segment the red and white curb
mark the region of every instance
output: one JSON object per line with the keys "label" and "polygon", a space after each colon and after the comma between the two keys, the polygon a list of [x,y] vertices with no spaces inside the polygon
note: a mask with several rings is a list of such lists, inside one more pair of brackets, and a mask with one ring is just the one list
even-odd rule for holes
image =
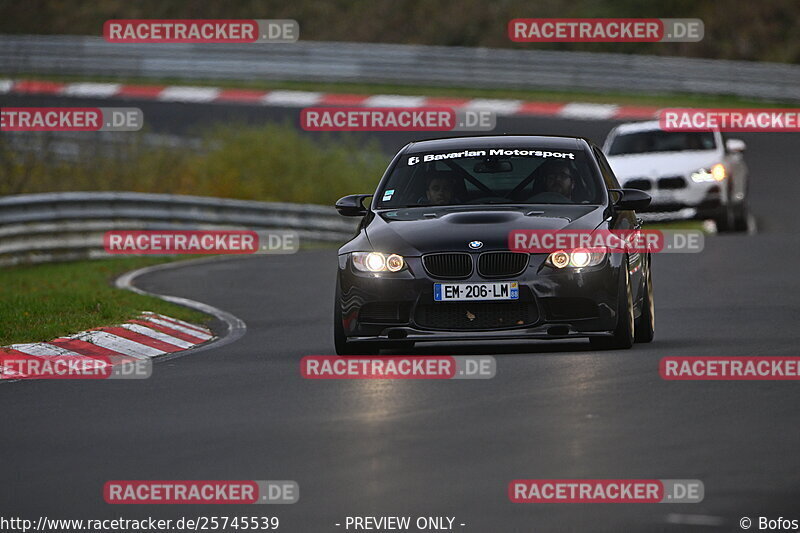
{"label": "red and white curb", "polygon": [[192,103],[240,104],[285,107],[334,106],[389,107],[418,107],[441,106],[467,110],[483,110],[495,112],[499,116],[545,116],[585,120],[644,120],[658,117],[659,107],[574,102],[564,103],[530,101],[511,99],[495,99],[436,97],[379,94],[375,95],[330,93],[290,90],[262,91],[258,90],[184,86],[130,85],[89,82],[67,83],[48,81],[0,79],[0,94],[51,95],[85,98],[100,98]]}
{"label": "red and white curb", "polygon": [[61,337],[48,342],[21,344],[0,347],[0,380],[20,378],[14,369],[1,366],[4,359],[24,359],[35,358],[45,360],[51,360],[61,358],[75,358],[79,360],[96,359],[122,361],[126,358],[147,359],[190,349],[216,338],[208,328],[152,312],[144,312],[140,317],[116,326],[97,328],[66,337]]}

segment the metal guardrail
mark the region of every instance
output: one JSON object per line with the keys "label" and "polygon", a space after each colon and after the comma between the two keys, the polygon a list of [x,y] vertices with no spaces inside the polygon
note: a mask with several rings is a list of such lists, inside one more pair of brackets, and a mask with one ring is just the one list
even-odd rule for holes
{"label": "metal guardrail", "polygon": [[130,133],[98,131],[96,132],[2,132],[2,140],[9,151],[23,154],[28,153],[37,154],[41,157],[50,157],[59,161],[76,162],[100,155],[125,158],[138,155],[140,148],[161,148],[198,153],[203,153],[207,148],[202,139],[193,137],[186,137],[174,135],[138,132],[135,142],[131,142]]}
{"label": "metal guardrail", "polygon": [[333,207],[304,204],[275,203],[177,195],[124,192],[63,192],[0,197],[0,266],[104,257],[103,234],[110,230],[268,229],[289,229],[297,232],[301,240],[343,242],[355,233],[356,222],[340,216]]}
{"label": "metal guardrail", "polygon": [[800,100],[800,65],[621,54],[358,43],[300,41],[292,44],[237,45],[191,44],[115,44],[106,42],[100,37],[74,36],[0,35],[0,74],[56,74],[84,76],[196,79],[328,81],[434,85],[455,87],[518,88],[659,93],[678,92],[733,95],[765,99]]}

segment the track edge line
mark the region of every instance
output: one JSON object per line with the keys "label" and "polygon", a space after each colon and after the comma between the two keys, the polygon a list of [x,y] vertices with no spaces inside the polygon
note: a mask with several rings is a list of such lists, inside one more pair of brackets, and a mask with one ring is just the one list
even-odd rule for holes
{"label": "track edge line", "polygon": [[201,312],[217,319],[226,324],[227,328],[225,332],[216,338],[198,346],[177,352],[165,354],[154,358],[155,361],[165,361],[170,360],[207,349],[219,347],[235,342],[246,334],[247,327],[245,322],[231,313],[205,303],[181,297],[150,292],[135,286],[134,281],[139,277],[151,273],[181,267],[191,264],[220,261],[231,258],[226,257],[216,258],[194,259],[165,263],[140,268],[120,275],[114,281],[115,287],[135,293],[153,297]]}

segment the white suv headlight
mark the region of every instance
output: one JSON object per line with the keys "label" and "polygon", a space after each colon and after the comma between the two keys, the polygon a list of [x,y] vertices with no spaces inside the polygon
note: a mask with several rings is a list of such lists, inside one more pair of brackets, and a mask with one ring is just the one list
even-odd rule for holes
{"label": "white suv headlight", "polygon": [[727,172],[725,168],[721,163],[717,163],[710,168],[711,169],[702,168],[692,173],[691,178],[695,183],[714,182],[722,182],[727,176]]}

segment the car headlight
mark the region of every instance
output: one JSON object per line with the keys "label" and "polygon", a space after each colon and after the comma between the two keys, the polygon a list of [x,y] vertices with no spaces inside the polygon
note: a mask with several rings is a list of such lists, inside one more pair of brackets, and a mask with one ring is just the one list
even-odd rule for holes
{"label": "car headlight", "polygon": [[357,271],[377,273],[378,272],[397,272],[405,268],[405,262],[402,256],[395,254],[385,254],[378,252],[353,252],[352,255],[353,264]]}
{"label": "car headlight", "polygon": [[562,269],[568,267],[581,268],[599,265],[605,258],[607,251],[588,250],[582,248],[578,248],[570,252],[559,250],[551,253],[546,260],[546,264],[557,269]]}
{"label": "car headlight", "polygon": [[721,163],[717,163],[710,168],[711,169],[702,168],[692,173],[691,178],[695,183],[714,182],[722,182],[727,176],[727,172],[725,167]]}

